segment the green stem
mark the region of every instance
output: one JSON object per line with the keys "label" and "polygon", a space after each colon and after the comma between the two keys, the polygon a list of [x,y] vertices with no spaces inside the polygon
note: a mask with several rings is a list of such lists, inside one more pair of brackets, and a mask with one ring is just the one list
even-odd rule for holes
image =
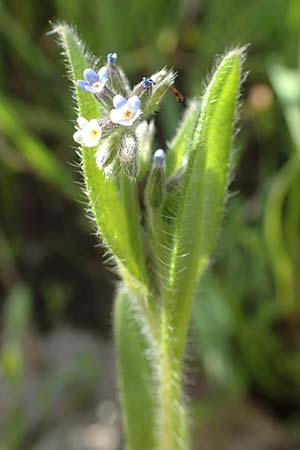
{"label": "green stem", "polygon": [[161,362],[161,390],[160,394],[161,402],[160,433],[160,450],[182,450],[187,448],[186,438],[184,430],[185,420],[182,389],[182,359],[178,347],[178,343],[174,334],[174,329],[170,327],[170,322],[167,316],[162,316],[162,331],[161,352],[160,356]]}
{"label": "green stem", "polygon": [[[142,323],[139,316],[134,310],[135,299],[131,299],[126,290],[121,287],[119,287],[115,303],[114,324],[114,332],[116,347],[117,365],[120,396],[122,408],[126,448],[132,450],[157,450],[157,407],[158,397],[155,391],[157,375],[157,363],[154,352],[149,341],[145,336]],[[145,355],[147,352],[149,356],[146,359]]]}
{"label": "green stem", "polygon": [[151,339],[158,345],[159,333],[158,313],[157,306],[154,301],[154,297],[150,289],[150,285],[146,270],[145,256],[142,242],[141,229],[139,219],[141,216],[138,198],[137,183],[129,180],[127,176],[121,175],[119,180],[120,184],[120,194],[122,197],[122,202],[126,211],[126,216],[128,223],[128,230],[130,230],[130,234],[129,238],[132,246],[141,275],[141,280],[137,280],[129,275],[127,270],[123,267],[120,261],[119,266],[122,277],[130,293],[136,300],[139,309],[141,313]]}
{"label": "green stem", "polygon": [[164,299],[162,308],[161,347],[160,357],[161,369],[161,415],[160,450],[187,450],[189,447],[189,433],[187,421],[187,416],[184,403],[183,386],[183,361],[187,338],[188,326],[191,312],[191,308],[195,293],[195,285],[190,284],[187,289],[183,298],[185,307],[182,310],[182,316],[180,321],[172,309],[174,298],[171,292],[167,293]]}

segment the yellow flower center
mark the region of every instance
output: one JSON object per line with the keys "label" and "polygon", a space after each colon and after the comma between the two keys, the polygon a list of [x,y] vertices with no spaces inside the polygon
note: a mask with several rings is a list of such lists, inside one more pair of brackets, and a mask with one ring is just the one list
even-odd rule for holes
{"label": "yellow flower center", "polygon": [[130,120],[134,115],[133,111],[129,110],[131,109],[126,109],[123,113],[123,119],[126,120]]}
{"label": "yellow flower center", "polygon": [[100,87],[101,85],[101,84],[98,80],[98,82],[93,83],[92,87],[96,89]]}
{"label": "yellow flower center", "polygon": [[97,129],[95,128],[90,130],[90,134],[91,136],[96,138],[99,134],[101,132]]}

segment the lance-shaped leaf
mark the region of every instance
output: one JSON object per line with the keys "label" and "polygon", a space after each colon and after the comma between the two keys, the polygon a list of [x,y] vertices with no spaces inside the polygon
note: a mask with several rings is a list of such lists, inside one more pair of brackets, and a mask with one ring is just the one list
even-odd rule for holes
{"label": "lance-shaped leaf", "polygon": [[191,142],[187,166],[183,181],[173,230],[172,249],[166,262],[169,268],[163,308],[170,326],[178,338],[179,353],[182,352],[197,279],[207,265],[216,241],[221,225],[229,180],[232,144],[241,78],[241,67],[243,59],[243,50],[238,49],[228,53],[221,61],[210,82],[204,95]]}
{"label": "lance-shaped leaf", "polygon": [[119,289],[115,304],[114,325],[114,332],[119,380],[119,385],[123,416],[125,437],[128,450],[152,450],[158,447],[156,441],[157,415],[158,415],[156,402],[155,385],[157,375],[154,368],[152,351],[149,351],[149,344],[141,329],[142,322],[134,309],[133,303],[124,289]]}
{"label": "lance-shaped leaf", "polygon": [[[127,194],[120,192],[115,179],[106,179],[104,172],[97,167],[94,149],[82,147],[82,164],[87,195],[89,199],[90,207],[98,228],[104,241],[117,260],[119,268],[128,282],[138,284],[144,281],[145,275],[141,242],[139,231],[139,214],[135,192],[130,192],[131,209],[135,210],[134,217],[128,217],[127,210],[124,206],[124,199],[121,197]],[[101,116],[99,105],[92,95],[79,89],[76,85],[76,80],[81,79],[84,70],[92,65],[93,60],[75,31],[69,26],[63,23],[55,26],[54,30],[58,35],[69,71],[70,78],[74,87],[74,96],[76,100],[79,115],[89,120]]]}

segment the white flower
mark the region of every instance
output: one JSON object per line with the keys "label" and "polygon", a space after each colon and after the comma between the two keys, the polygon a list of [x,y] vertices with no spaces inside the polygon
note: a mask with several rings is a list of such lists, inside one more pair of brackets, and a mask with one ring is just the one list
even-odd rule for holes
{"label": "white flower", "polygon": [[97,120],[93,119],[89,121],[83,117],[79,117],[77,120],[78,128],[76,132],[74,133],[73,137],[74,141],[78,143],[87,147],[93,147],[97,146],[102,135],[102,130]]}
{"label": "white flower", "polygon": [[113,102],[115,109],[111,110],[110,117],[112,122],[123,126],[130,126],[134,123],[141,113],[140,106],[141,102],[138,96],[131,96],[128,100],[119,94],[114,97]]}

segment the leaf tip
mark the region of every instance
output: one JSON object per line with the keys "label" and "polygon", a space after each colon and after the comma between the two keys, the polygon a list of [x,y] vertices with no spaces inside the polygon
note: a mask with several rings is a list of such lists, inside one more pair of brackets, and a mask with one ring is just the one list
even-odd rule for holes
{"label": "leaf tip", "polygon": [[225,57],[226,58],[238,57],[239,61],[240,59],[241,64],[243,64],[246,58],[248,49],[250,45],[251,44],[246,44],[242,46],[237,46],[229,50]]}

